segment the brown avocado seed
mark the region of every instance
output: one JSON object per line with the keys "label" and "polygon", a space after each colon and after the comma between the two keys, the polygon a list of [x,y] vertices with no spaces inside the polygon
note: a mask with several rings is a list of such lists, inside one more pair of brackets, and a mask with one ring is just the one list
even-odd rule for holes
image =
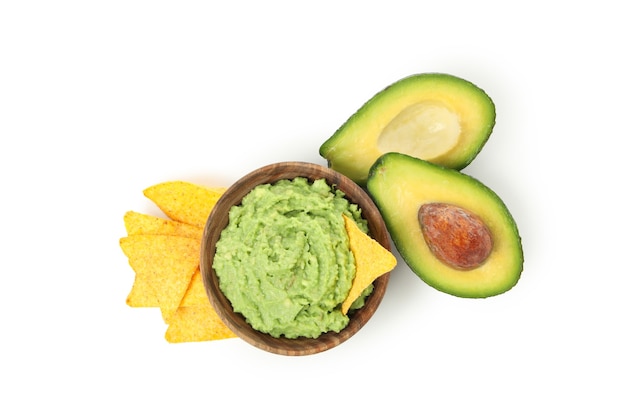
{"label": "brown avocado seed", "polygon": [[444,203],[429,203],[421,206],[418,211],[418,220],[425,240],[432,253],[443,263],[458,270],[469,270],[477,268],[489,257],[493,247],[493,241],[490,231],[481,219],[476,215],[460,207]]}

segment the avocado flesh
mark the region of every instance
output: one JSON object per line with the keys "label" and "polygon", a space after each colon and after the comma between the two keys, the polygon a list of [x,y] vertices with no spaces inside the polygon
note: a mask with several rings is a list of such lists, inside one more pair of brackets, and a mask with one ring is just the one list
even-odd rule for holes
{"label": "avocado flesh", "polygon": [[490,97],[479,87],[459,77],[440,73],[426,73],[413,75],[397,81],[375,95],[359,109],[328,139],[321,146],[319,152],[328,162],[329,167],[344,174],[364,187],[371,165],[384,153],[399,152],[457,170],[464,168],[476,157],[490,136],[495,124],[495,106]]}
{"label": "avocado flesh", "polygon": [[[523,254],[521,240],[516,223],[508,209],[496,193],[474,178],[452,169],[447,168],[400,153],[388,153],[379,158],[372,167],[367,184],[367,189],[380,210],[396,248],[411,270],[430,286],[446,293],[465,298],[485,298],[503,293],[514,287],[520,278],[523,266]],[[479,217],[491,233],[492,247],[488,257],[481,265],[469,270],[461,270],[443,263],[429,248],[418,219],[420,207],[433,203],[443,203],[463,208]]]}
{"label": "avocado flesh", "polygon": [[400,112],[381,132],[376,145],[382,153],[399,152],[427,160],[433,160],[441,157],[456,147],[460,139],[461,129],[459,116],[441,103],[429,101],[424,101],[409,106]]}

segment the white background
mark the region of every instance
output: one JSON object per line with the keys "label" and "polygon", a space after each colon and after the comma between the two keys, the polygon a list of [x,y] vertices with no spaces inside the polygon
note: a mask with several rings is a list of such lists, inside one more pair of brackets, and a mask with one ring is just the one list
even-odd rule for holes
{"label": "white background", "polygon": [[[5,1],[0,6],[0,202],[2,258],[0,264],[1,415],[29,415],[58,412],[67,415],[209,415],[220,411],[238,414],[371,415],[401,410],[403,414],[435,416],[626,415],[624,238],[626,233],[623,201],[626,75],[623,20],[617,2],[528,1],[516,4],[496,1],[318,1],[306,6],[286,1],[180,2],[126,1]],[[432,71],[453,73],[477,84],[489,93],[497,107],[497,124],[487,145],[466,171],[499,193],[519,223],[526,259],[521,281],[511,292],[486,300],[459,299],[430,289],[401,262],[392,275],[386,297],[370,323],[344,345],[318,355],[293,358],[265,353],[237,339],[207,343],[169,345],[164,339],[165,328],[156,309],[132,309],[124,303],[135,277],[117,243],[125,233],[122,216],[128,210],[159,214],[141,192],[150,185],[174,179],[225,187],[246,173],[268,163],[294,159],[325,164],[318,152],[320,144],[377,91],[408,74]]]}

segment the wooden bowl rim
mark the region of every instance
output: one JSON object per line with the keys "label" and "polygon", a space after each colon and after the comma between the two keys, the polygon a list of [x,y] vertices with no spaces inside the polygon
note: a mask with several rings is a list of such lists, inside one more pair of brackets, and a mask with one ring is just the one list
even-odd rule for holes
{"label": "wooden bowl rim", "polygon": [[306,162],[289,161],[269,164],[252,171],[239,179],[226,190],[213,208],[204,228],[201,247],[200,266],[203,282],[209,300],[219,317],[232,332],[246,342],[267,352],[290,356],[299,356],[319,353],[337,346],[356,334],[369,320],[377,309],[386,291],[390,273],[384,274],[375,280],[373,291],[362,308],[350,314],[350,322],[340,333],[332,332],[325,333],[316,338],[303,338],[291,339],[283,337],[277,338],[253,329],[241,314],[234,312],[230,303],[219,289],[218,277],[212,267],[215,245],[223,229],[228,223],[228,214],[231,206],[240,204],[241,200],[257,185],[275,182],[282,179],[292,179],[296,177],[307,177],[310,181],[324,177],[330,185],[342,191],[350,202],[358,204],[364,217],[368,222],[370,234],[384,247],[390,251],[390,238],[385,224],[377,207],[364,189],[342,174],[329,168],[317,164]]}

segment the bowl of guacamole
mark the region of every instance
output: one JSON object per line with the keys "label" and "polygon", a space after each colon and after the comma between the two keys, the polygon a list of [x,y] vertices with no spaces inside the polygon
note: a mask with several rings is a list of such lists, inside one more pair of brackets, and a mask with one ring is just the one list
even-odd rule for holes
{"label": "bowl of guacamole", "polygon": [[356,266],[345,228],[344,215],[387,249],[391,248],[388,232],[377,208],[366,192],[351,180],[330,168],[307,162],[281,162],[262,167],[247,174],[227,189],[212,211],[204,229],[200,267],[208,298],[222,321],[239,337],[254,346],[272,353],[294,356],[314,354],[333,348],[351,337],[366,324],[379,306],[387,287],[389,273],[377,278],[352,305],[347,314],[343,314],[340,307],[352,284]]}

